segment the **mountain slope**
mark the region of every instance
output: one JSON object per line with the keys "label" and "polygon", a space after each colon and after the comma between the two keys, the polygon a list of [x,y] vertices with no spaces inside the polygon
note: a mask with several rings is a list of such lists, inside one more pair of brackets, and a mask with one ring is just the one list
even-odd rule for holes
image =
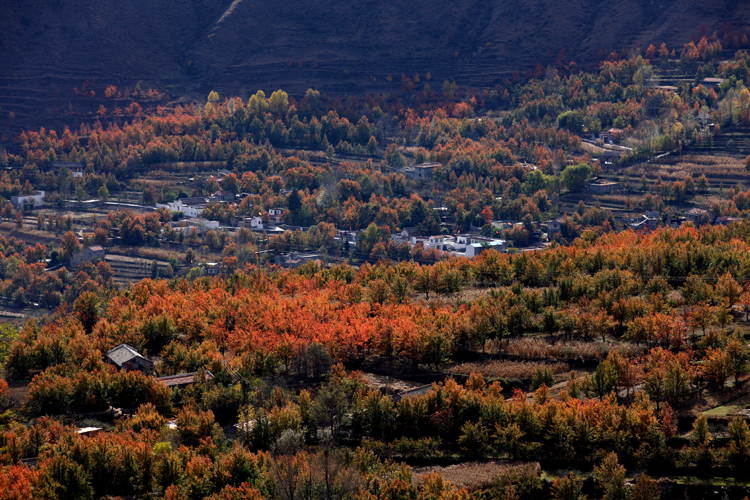
{"label": "mountain slope", "polygon": [[[403,0],[346,2],[341,0],[127,0],[6,0],[0,20],[0,133],[11,136],[23,127],[38,126],[55,117],[62,121],[68,108],[83,116],[94,116],[104,85],[132,86],[139,80],[170,91],[177,96],[200,96],[201,100],[209,90],[246,96],[260,88],[268,92],[280,88],[298,94],[311,87],[336,95],[375,92],[393,93],[399,90],[402,75],[421,75],[420,87],[429,71],[435,87],[446,79],[471,87],[491,87],[517,71],[527,71],[539,63],[545,66],[560,57],[585,63],[614,50],[664,43],[678,50],[695,35],[730,32],[750,35],[750,2],[726,0],[709,3],[696,0],[532,0],[525,2],[506,0]],[[99,87],[94,100],[84,101],[72,89],[95,78]],[[16,115],[15,121],[7,117],[10,110]]]}

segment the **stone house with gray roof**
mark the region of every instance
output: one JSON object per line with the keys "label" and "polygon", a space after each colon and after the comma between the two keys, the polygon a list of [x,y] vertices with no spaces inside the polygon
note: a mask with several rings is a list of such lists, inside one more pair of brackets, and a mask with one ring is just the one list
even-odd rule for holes
{"label": "stone house with gray roof", "polygon": [[118,369],[128,371],[140,371],[146,374],[154,374],[154,362],[144,357],[134,348],[126,344],[122,344],[107,352],[107,362],[116,366]]}

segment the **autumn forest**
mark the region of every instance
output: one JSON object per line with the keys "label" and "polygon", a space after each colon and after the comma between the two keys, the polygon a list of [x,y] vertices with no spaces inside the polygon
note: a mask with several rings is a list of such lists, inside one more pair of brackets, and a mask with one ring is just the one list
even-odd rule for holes
{"label": "autumn forest", "polygon": [[244,97],[215,90],[180,98],[162,85],[91,78],[70,89],[65,128],[33,127],[14,133],[0,116],[0,417],[0,500],[42,499],[399,500],[746,498],[750,495],[750,114],[750,42],[740,32],[716,32],[675,47],[662,43],[604,53],[594,61],[576,63],[564,54],[484,88],[433,77],[427,69],[388,75],[391,92],[350,95],[261,89]]}

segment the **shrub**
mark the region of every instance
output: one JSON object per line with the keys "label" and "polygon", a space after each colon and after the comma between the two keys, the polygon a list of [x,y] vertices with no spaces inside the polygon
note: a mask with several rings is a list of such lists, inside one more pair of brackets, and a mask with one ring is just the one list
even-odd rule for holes
{"label": "shrub", "polygon": [[569,365],[565,363],[543,363],[519,361],[501,361],[496,360],[482,363],[464,363],[451,368],[450,373],[456,374],[469,375],[473,373],[479,374],[488,379],[496,378],[509,379],[531,379],[540,367],[544,368],[554,374],[567,373],[570,369]]}
{"label": "shrub", "polygon": [[552,387],[554,383],[554,376],[552,372],[549,368],[542,366],[538,366],[536,370],[532,379],[531,385],[531,389],[536,390],[544,384],[548,387]]}

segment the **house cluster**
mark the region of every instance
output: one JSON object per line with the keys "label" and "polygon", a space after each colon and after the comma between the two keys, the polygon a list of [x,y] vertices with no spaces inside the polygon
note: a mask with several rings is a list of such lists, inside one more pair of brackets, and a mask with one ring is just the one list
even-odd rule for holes
{"label": "house cluster", "polygon": [[390,238],[397,243],[406,243],[413,247],[417,245],[421,245],[425,248],[431,248],[457,256],[461,256],[471,258],[486,250],[490,249],[502,252],[507,251],[507,243],[505,240],[482,236],[477,232],[473,232],[455,235],[443,235],[421,236],[416,228],[408,227],[397,233],[393,233]]}
{"label": "house cluster", "polygon": [[172,212],[176,212],[181,213],[188,217],[199,217],[206,208],[208,206],[215,203],[221,203],[234,202],[236,198],[235,194],[229,191],[219,190],[206,197],[191,197],[181,198],[174,201],[161,204],[157,203],[156,208],[165,208]]}
{"label": "house cluster", "polygon": [[[678,227],[686,223],[691,223],[697,227],[710,224],[723,225],[728,225],[734,222],[739,222],[743,220],[742,218],[725,216],[721,217],[717,217],[711,212],[707,210],[699,208],[692,208],[686,212],[684,217],[677,216],[670,218],[666,217],[660,212],[655,210],[647,211],[639,216],[623,218],[622,223],[626,229],[641,230],[651,231],[662,225],[673,227]],[[552,241],[557,233],[561,232],[563,224],[566,222],[564,217],[558,217],[558,218],[547,222],[547,232],[548,240]]]}
{"label": "house cluster", "polygon": [[653,230],[658,226],[661,221],[661,214],[657,211],[647,211],[639,217],[632,217],[624,219],[625,226],[636,230]]}
{"label": "house cluster", "polygon": [[270,234],[281,233],[285,230],[273,224],[265,224],[261,215],[251,217],[237,216],[232,219],[232,224],[236,227],[248,229],[255,232],[264,232]]}
{"label": "house cluster", "polygon": [[694,208],[686,212],[684,220],[686,222],[692,222],[695,226],[699,226],[707,224],[724,225],[728,225],[734,222],[739,222],[743,220],[742,218],[725,216],[717,217],[710,211],[698,208]]}

